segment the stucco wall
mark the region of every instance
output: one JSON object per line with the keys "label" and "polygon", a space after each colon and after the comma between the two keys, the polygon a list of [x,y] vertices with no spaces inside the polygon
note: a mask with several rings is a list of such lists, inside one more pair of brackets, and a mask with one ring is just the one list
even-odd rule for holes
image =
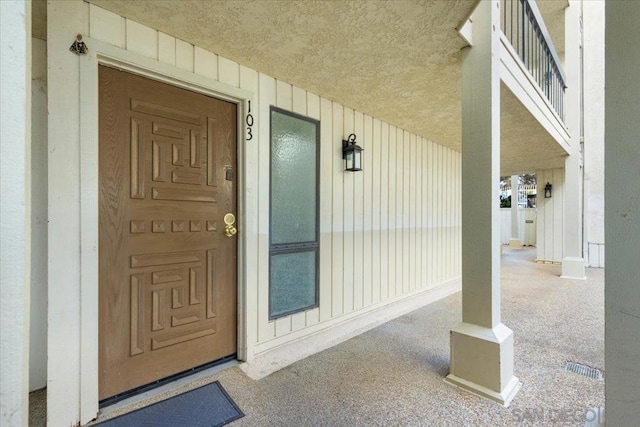
{"label": "stucco wall", "polygon": [[29,305],[30,209],[30,130],[31,40],[30,3],[21,1],[1,1],[0,6],[0,99],[0,205],[0,360],[0,426],[26,426],[28,422]]}

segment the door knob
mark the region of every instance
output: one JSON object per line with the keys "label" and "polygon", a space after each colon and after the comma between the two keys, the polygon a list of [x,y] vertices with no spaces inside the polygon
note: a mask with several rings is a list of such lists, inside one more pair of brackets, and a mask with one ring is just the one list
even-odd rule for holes
{"label": "door knob", "polygon": [[228,237],[232,237],[237,234],[237,228],[235,227],[235,223],[236,219],[234,214],[230,213],[228,213],[224,216],[225,230],[225,235]]}

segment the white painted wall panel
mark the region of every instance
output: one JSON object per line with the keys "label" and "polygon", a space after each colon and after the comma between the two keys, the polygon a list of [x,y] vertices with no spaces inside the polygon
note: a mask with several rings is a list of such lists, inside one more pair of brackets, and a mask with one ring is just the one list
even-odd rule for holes
{"label": "white painted wall panel", "polygon": [[31,8],[30,2],[0,2],[0,70],[2,78],[0,82],[0,112],[0,217],[0,313],[0,426],[24,426],[28,424],[29,317],[30,263],[30,226],[31,134],[30,130],[31,110]]}
{"label": "white painted wall panel", "polygon": [[127,19],[126,22],[126,45],[128,50],[153,59],[157,59],[158,55],[158,32],[149,27]]}
{"label": "white painted wall panel", "polygon": [[[365,266],[364,261],[364,171],[360,172],[350,173],[353,177],[354,188],[353,186],[353,250],[354,256],[353,275],[353,311],[363,308],[364,287],[363,274]],[[364,131],[364,118],[362,113],[358,111],[354,111],[354,132],[362,138]],[[363,157],[364,162],[368,156]]]}
{"label": "white painted wall panel", "polygon": [[371,116],[365,114],[364,119],[363,144],[366,140],[369,148],[368,155],[364,157],[363,173],[361,174],[364,180],[363,189],[363,239],[362,237],[363,259],[362,267],[363,275],[363,287],[362,306],[370,306],[372,302],[373,286],[372,268],[373,269],[372,233],[373,202],[372,198],[374,153],[373,146],[373,120]]}
{"label": "white painted wall panel", "polygon": [[[170,65],[176,65],[176,41],[175,37],[170,36],[162,32],[158,32],[158,60],[161,62],[166,63]],[[91,7],[92,13],[95,8],[96,7]]]}
{"label": "white painted wall panel", "polygon": [[399,269],[397,265],[398,258],[397,253],[402,250],[397,244],[397,229],[398,221],[397,208],[398,204],[397,179],[397,159],[398,155],[397,146],[397,129],[394,125],[389,127],[388,167],[389,171],[388,176],[388,215],[389,215],[387,256],[389,264],[389,270],[388,275],[389,279],[388,290],[388,294],[390,298],[397,296],[397,287],[398,279],[396,273]]}
{"label": "white painted wall panel", "polygon": [[31,277],[30,332],[29,365],[29,391],[46,387],[47,354],[47,223],[47,79],[46,41],[32,37],[32,72],[31,101],[32,105],[31,126],[31,145],[32,151],[31,174],[31,230],[32,236],[36,236],[31,243]]}
{"label": "white painted wall panel", "polygon": [[381,288],[380,297],[382,301],[386,300],[389,296],[390,289],[389,246],[389,237],[390,233],[389,226],[389,177],[390,165],[389,158],[390,144],[389,139],[390,133],[388,124],[382,121],[381,125],[380,156],[380,254],[380,272]]}
{"label": "white painted wall panel", "polygon": [[[320,272],[320,316],[319,321],[326,321],[332,317],[333,273],[332,269],[334,240],[333,235],[333,182],[335,162],[341,165],[341,159],[336,157],[333,141],[333,106],[331,100],[320,98],[319,115],[313,117],[320,119],[321,146],[320,155],[320,164],[323,165],[320,170]],[[315,107],[314,96],[309,96],[309,113],[314,115]]]}
{"label": "white painted wall panel", "polygon": [[194,72],[197,74],[214,79],[218,79],[218,58],[215,54],[201,48],[195,46],[194,53]]}
{"label": "white painted wall panel", "polygon": [[381,209],[381,198],[382,194],[381,179],[382,172],[381,143],[382,139],[381,134],[381,122],[377,119],[373,119],[372,124],[372,147],[370,151],[372,152],[372,174],[371,193],[372,203],[371,207],[372,211],[371,226],[372,230],[371,243],[371,257],[372,291],[372,303],[375,304],[381,300],[382,290],[381,240],[381,220],[382,216]]}
{"label": "white painted wall panel", "polygon": [[[537,203],[537,230],[536,235],[537,257],[537,261],[554,262],[561,262],[563,257],[563,220],[564,169],[547,170],[537,171],[538,194]],[[552,183],[552,197],[548,199],[544,198],[544,188],[547,182]]]}
{"label": "white painted wall panel", "polygon": [[126,43],[125,18],[104,9],[96,7],[91,7],[89,15],[90,33],[91,37],[105,42],[121,48],[126,48]]}
{"label": "white painted wall panel", "polygon": [[186,42],[176,38],[176,66],[190,72],[194,72],[194,46]]}
{"label": "white painted wall panel", "polygon": [[[344,225],[344,233],[343,256],[344,261],[343,268],[343,312],[346,314],[353,311],[354,291],[354,264],[355,260],[354,247],[354,226],[355,206],[354,202],[355,192],[355,174],[351,173],[344,173],[344,203],[343,207]],[[344,108],[343,135],[351,133],[354,128],[354,111],[349,108]]]}
{"label": "white painted wall panel", "polygon": [[[343,273],[344,269],[345,228],[344,201],[344,183],[346,174],[344,172],[344,162],[341,156],[342,145],[334,142],[335,149],[333,151],[333,177],[332,238],[332,317],[338,317],[344,313],[344,277]],[[344,115],[344,111],[342,106],[332,102],[333,115],[332,132],[332,141],[340,141],[345,138],[343,131]]]}

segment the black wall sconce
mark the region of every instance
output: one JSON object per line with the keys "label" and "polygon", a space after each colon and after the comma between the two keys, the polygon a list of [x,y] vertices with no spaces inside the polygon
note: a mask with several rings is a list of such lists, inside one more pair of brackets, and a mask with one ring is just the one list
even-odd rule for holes
{"label": "black wall sconce", "polygon": [[347,139],[342,141],[343,145],[343,149],[342,151],[345,162],[345,171],[362,171],[362,156],[363,148],[362,148],[356,144],[356,134],[350,134]]}
{"label": "black wall sconce", "polygon": [[544,189],[545,190],[544,195],[545,198],[551,198],[552,196],[552,183],[551,185],[548,181]]}

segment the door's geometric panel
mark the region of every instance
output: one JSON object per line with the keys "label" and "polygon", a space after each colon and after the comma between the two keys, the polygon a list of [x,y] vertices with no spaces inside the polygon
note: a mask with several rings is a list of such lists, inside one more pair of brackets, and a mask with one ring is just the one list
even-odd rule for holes
{"label": "door's geometric panel", "polygon": [[172,288],[172,309],[177,309],[183,307],[183,301],[184,287],[182,286],[178,286],[180,287],[176,287]]}
{"label": "door's geometric panel", "polygon": [[152,193],[153,199],[158,200],[185,201],[215,203],[216,201],[214,193],[196,190],[188,190],[168,188],[162,188],[154,187]]}
{"label": "door's geometric panel", "polygon": [[131,256],[131,267],[134,268],[172,264],[194,262],[200,262],[201,258],[199,252],[194,251],[192,252],[185,252],[165,253],[142,255],[135,255]]}
{"label": "door's geometric panel", "polygon": [[184,155],[183,146],[181,145],[173,144],[172,147],[172,164],[178,166],[183,166],[184,164]]}
{"label": "door's geometric panel", "polygon": [[195,305],[200,303],[198,296],[198,270],[194,268],[190,268],[189,291],[189,305]]}
{"label": "door's geometric panel", "polygon": [[184,230],[185,225],[185,221],[181,220],[176,220],[178,221],[172,221],[172,231],[175,232],[183,232]]}
{"label": "door's geometric panel", "polygon": [[166,147],[165,144],[159,143],[154,140],[152,150],[152,169],[153,173],[152,178],[155,181],[163,182],[166,181],[165,172],[165,151]]}
{"label": "door's geometric panel", "polygon": [[173,327],[185,325],[187,324],[196,322],[200,320],[198,316],[195,313],[191,315],[179,316],[175,315],[171,317],[171,326]]}
{"label": "door's geometric panel", "polygon": [[[216,333],[215,314],[215,284],[213,274],[215,270],[215,250],[195,251],[172,253],[135,255],[131,257],[132,268],[153,268],[143,273],[131,274],[131,354],[140,354],[151,345],[152,350],[162,348],[207,335]],[[201,298],[206,298],[208,304],[200,304]],[[145,312],[149,319],[145,320]],[[200,282],[206,276],[206,281]]]}
{"label": "door's geometric panel", "polygon": [[145,233],[145,221],[143,220],[134,220],[130,222],[130,231],[132,234]]}
{"label": "door's geometric panel", "polygon": [[215,143],[214,136],[215,122],[212,118],[207,118],[207,158],[210,159],[207,163],[207,185],[212,186],[216,186],[215,165],[216,162],[211,160],[217,159],[215,151]]}
{"label": "door's geometric panel", "polygon": [[182,139],[186,136],[186,132],[185,128],[174,126],[169,125],[163,123],[153,122],[152,131],[154,135],[164,136],[178,139]]}
{"label": "door's geometric panel", "polygon": [[200,185],[202,178],[202,174],[198,172],[174,171],[172,173],[172,182],[175,183],[187,184],[196,185]]}
{"label": "door's geometric panel", "polygon": [[196,114],[173,109],[165,106],[142,101],[134,99],[131,99],[131,110],[156,116],[171,119],[182,122],[199,125],[200,121],[200,116]]}
{"label": "door's geometric panel", "polygon": [[215,297],[215,278],[215,264],[217,260],[216,254],[216,250],[214,249],[212,250],[207,250],[207,260],[206,267],[207,287],[206,285],[207,293],[207,314],[207,318],[212,318],[216,316]]}
{"label": "door's geometric panel", "polygon": [[207,231],[217,231],[217,225],[216,221],[209,220],[208,219],[206,223],[207,225]]}
{"label": "door's geometric panel", "polygon": [[184,278],[184,269],[174,269],[172,270],[168,270],[154,271],[152,274],[152,282],[154,285],[158,284],[174,282],[182,281]]}
{"label": "door's geometric panel", "polygon": [[156,290],[152,292],[152,330],[156,331],[164,329],[165,313],[166,312],[165,305],[165,290]]}
{"label": "door's geometric panel", "polygon": [[130,276],[130,353],[131,356],[143,353],[144,349],[143,338],[143,329],[141,324],[144,318],[144,274],[135,274]]}
{"label": "door's geometric panel", "polygon": [[174,337],[167,336],[166,338],[156,338],[152,339],[152,350],[155,350],[180,343],[210,335],[215,333],[215,328],[208,328],[206,329],[197,331],[183,335],[179,335]]}
{"label": "door's geometric panel", "polygon": [[131,137],[130,141],[131,161],[130,170],[131,198],[144,199],[144,150],[141,125],[143,124],[138,120],[131,117]]}
{"label": "door's geometric panel", "polygon": [[152,232],[155,233],[163,233],[166,231],[165,228],[165,221],[161,221],[159,220],[157,221],[152,221]]}
{"label": "door's geometric panel", "polygon": [[190,231],[194,232],[198,232],[201,231],[201,221],[190,221]]}
{"label": "door's geometric panel", "polygon": [[191,167],[199,168],[201,167],[200,144],[200,133],[192,130],[190,133],[190,163]]}

